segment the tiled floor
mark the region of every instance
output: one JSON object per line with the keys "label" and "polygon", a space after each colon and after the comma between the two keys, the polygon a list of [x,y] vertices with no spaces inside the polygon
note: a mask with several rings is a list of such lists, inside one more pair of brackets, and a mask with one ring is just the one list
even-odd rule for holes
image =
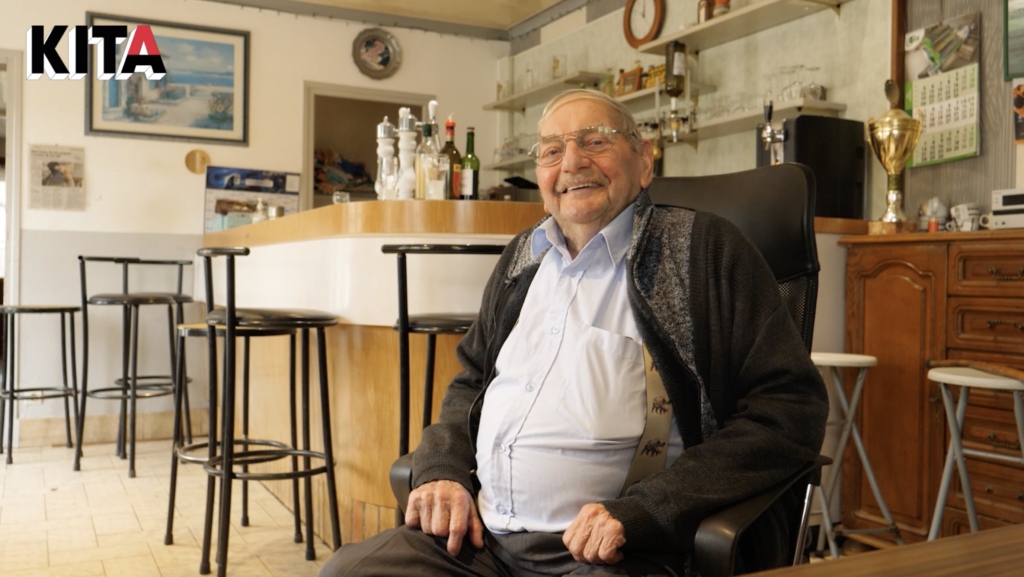
{"label": "tiled floor", "polygon": [[[127,478],[127,462],[113,457],[113,445],[87,445],[80,472],[72,472],[73,450],[63,448],[15,449],[13,465],[5,465],[0,474],[0,574],[4,577],[180,577],[198,575],[207,477],[199,465],[180,466],[173,546],[164,546],[170,465],[169,440],[140,443],[137,448],[136,478]],[[317,561],[305,561],[305,545],[292,542],[293,515],[258,483],[250,483],[250,525],[242,528],[238,521],[240,490],[235,490],[227,575],[242,577],[315,576],[331,551],[318,537],[316,541]]]}

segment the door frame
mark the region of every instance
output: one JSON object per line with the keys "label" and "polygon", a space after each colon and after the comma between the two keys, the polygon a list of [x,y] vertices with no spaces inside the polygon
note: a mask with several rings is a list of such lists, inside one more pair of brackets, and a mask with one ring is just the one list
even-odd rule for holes
{"label": "door frame", "polygon": [[21,116],[22,106],[22,92],[24,52],[0,49],[0,62],[6,64],[7,76],[5,172],[6,176],[6,241],[4,273],[4,304],[20,304],[20,235],[22,187],[22,148],[21,144],[22,128]]}
{"label": "door frame", "polygon": [[[318,82],[304,81],[302,168],[300,178],[299,211],[313,209],[314,160],[315,112],[315,101],[317,96],[321,96],[402,104],[418,104],[422,108],[416,113],[421,121],[426,114],[426,108],[429,101],[435,99],[435,95],[413,93],[338,85]],[[367,170],[373,170],[370,166]]]}

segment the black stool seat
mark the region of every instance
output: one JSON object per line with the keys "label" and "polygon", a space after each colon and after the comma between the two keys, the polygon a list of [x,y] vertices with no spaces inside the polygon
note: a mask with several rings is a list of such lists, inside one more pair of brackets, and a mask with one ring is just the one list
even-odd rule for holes
{"label": "black stool seat", "polygon": [[[479,315],[474,314],[433,314],[409,315],[409,332],[423,334],[464,334],[476,320]],[[398,331],[400,327],[397,322],[393,328]]]}
{"label": "black stool seat", "polygon": [[172,295],[168,293],[109,293],[105,294],[97,294],[88,298],[88,304],[93,305],[120,305],[125,306],[132,305],[175,304],[176,302]]}
{"label": "black stool seat", "polygon": [[74,306],[52,305],[8,305],[4,306],[0,306],[0,314],[7,313],[15,313],[24,314],[39,313],[43,314],[48,313],[73,313],[81,311],[80,307]]}
{"label": "black stool seat", "polygon": [[167,293],[167,295],[173,298],[176,303],[181,303],[181,304],[194,302],[194,298],[190,295],[178,293]]}
{"label": "black stool seat", "polygon": [[[332,326],[338,324],[338,318],[331,314],[320,311],[304,309],[272,309],[238,308],[235,312],[237,320],[237,328],[310,328]],[[226,321],[226,308],[216,308],[206,316],[207,325],[224,325]]]}
{"label": "black stool seat", "polygon": [[[260,337],[269,336],[282,336],[294,334],[297,329],[291,328],[285,328],[245,327],[236,327],[235,331],[236,337],[256,336]],[[182,324],[177,327],[180,336],[189,337],[207,337],[209,324],[201,323],[190,323],[186,324]],[[216,336],[221,337],[225,337],[226,328],[222,325],[216,325]]]}

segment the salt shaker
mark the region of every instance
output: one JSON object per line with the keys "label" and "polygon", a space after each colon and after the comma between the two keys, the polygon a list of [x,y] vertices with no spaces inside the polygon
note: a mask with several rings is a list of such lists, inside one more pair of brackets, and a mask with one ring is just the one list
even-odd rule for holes
{"label": "salt shaker", "polygon": [[396,130],[394,125],[391,123],[386,115],[383,121],[377,125],[377,145],[378,167],[377,178],[375,182],[374,187],[378,200],[383,200],[393,195],[392,191],[385,190],[385,184],[381,168],[382,162],[395,156],[395,151],[394,147]]}
{"label": "salt shaker", "polygon": [[398,147],[399,151],[400,171],[398,186],[398,200],[413,200],[416,184],[416,176],[414,167],[417,132],[417,120],[408,107],[399,108]]}

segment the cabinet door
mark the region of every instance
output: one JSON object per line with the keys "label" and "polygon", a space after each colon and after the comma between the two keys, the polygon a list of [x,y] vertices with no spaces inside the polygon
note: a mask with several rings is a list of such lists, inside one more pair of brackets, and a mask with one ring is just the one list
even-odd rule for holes
{"label": "cabinet door", "polygon": [[[871,355],[878,359],[878,365],[869,371],[857,420],[881,493],[908,543],[925,539],[936,500],[943,461],[944,418],[936,387],[927,381],[926,360],[943,358],[946,315],[946,246],[940,243],[887,245],[850,245],[848,257],[846,340],[847,352]],[[850,529],[874,528],[885,524],[851,441],[843,460],[843,524]],[[854,380],[850,374],[846,380],[849,395]],[[878,537],[891,539],[887,534],[879,533]]]}

